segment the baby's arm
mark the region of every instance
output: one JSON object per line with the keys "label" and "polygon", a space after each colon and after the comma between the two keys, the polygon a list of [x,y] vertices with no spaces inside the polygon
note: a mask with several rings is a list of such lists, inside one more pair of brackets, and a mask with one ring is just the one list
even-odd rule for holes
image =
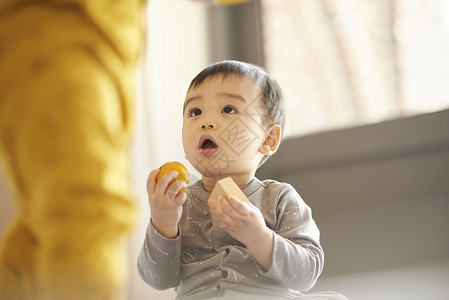
{"label": "baby's arm", "polygon": [[267,227],[263,216],[259,209],[250,203],[244,203],[230,197],[226,198],[219,198],[215,201],[209,200],[212,213],[217,220],[230,235],[244,244],[257,262],[264,268],[260,270],[263,275],[279,282],[285,286],[300,291],[305,291],[313,287],[322,270],[324,262],[323,250],[319,244],[319,231],[311,215],[311,211],[298,194],[290,185],[283,185],[280,192],[276,207],[276,222],[271,229]]}
{"label": "baby's arm", "polygon": [[274,242],[273,261],[272,266],[266,273],[262,274],[279,282],[283,285],[292,289],[300,291],[306,291],[312,288],[323,270],[324,258],[322,249],[314,243],[303,239],[293,239],[285,238],[278,234],[274,234]]}
{"label": "baby's arm", "polygon": [[279,194],[279,200],[276,206],[276,211],[277,219],[273,229],[275,233],[274,238],[273,263],[271,268],[263,275],[280,282],[285,286],[301,291],[306,291],[313,287],[315,283],[322,271],[324,263],[324,254],[319,242],[319,231],[313,219],[311,210],[301,198],[294,188],[289,185],[284,185]]}
{"label": "baby's arm", "polygon": [[147,183],[147,189],[151,213],[151,220],[148,226],[144,244],[138,259],[138,271],[143,280],[149,285],[156,289],[165,289],[179,285],[181,264],[180,262],[181,240],[179,236],[178,223],[182,215],[182,205],[186,198],[186,194],[179,191],[186,188],[186,183],[179,181],[169,184],[177,176],[177,172],[167,172],[157,184],[156,179],[159,170],[155,170],[150,173]]}
{"label": "baby's arm", "polygon": [[180,259],[181,245],[181,241],[180,237],[173,239],[167,239],[158,232],[151,223],[148,226],[144,243],[139,255],[137,263],[138,272],[143,280],[150,286],[159,290],[163,290],[178,286],[180,282],[181,274],[181,263]]}

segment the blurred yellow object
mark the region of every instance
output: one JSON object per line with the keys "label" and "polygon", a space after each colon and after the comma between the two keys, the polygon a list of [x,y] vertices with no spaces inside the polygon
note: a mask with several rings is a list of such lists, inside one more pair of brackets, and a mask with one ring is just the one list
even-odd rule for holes
{"label": "blurred yellow object", "polygon": [[240,4],[242,3],[252,1],[250,0],[217,0],[217,3],[224,5],[231,5]]}
{"label": "blurred yellow object", "polygon": [[143,41],[143,0],[47,1],[1,0],[0,8],[0,157],[12,187],[19,210],[19,216],[3,235],[0,250],[0,299],[16,300],[41,299],[96,299],[124,299],[128,271],[124,240],[134,222],[135,208],[131,184],[128,152],[134,125],[134,76]]}

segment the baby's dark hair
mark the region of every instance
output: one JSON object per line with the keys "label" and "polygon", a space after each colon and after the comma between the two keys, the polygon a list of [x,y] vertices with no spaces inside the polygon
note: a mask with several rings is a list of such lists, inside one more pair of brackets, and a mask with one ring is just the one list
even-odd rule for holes
{"label": "baby's dark hair", "polygon": [[[261,88],[263,98],[263,102],[266,109],[267,115],[262,120],[264,126],[270,126],[274,124],[279,124],[283,130],[284,128],[286,114],[283,93],[281,88],[277,81],[270,76],[265,70],[258,66],[251,64],[238,61],[228,60],[212,64],[201,71],[191,82],[188,90],[190,90],[198,87],[207,79],[213,78],[218,75],[222,75],[224,79],[229,76],[235,75],[252,80],[255,84]],[[259,165],[260,166],[269,158],[266,155],[261,161]]]}
{"label": "baby's dark hair", "polygon": [[190,83],[189,90],[200,86],[206,79],[211,78],[217,75],[223,75],[223,79],[231,75],[237,75],[243,78],[251,79],[256,85],[260,86],[262,92],[264,105],[267,111],[267,115],[263,121],[268,126],[275,124],[279,124],[283,129],[285,124],[285,112],[284,99],[281,87],[279,85],[267,72],[260,67],[252,64],[231,60],[227,60],[212,64],[201,71]]}

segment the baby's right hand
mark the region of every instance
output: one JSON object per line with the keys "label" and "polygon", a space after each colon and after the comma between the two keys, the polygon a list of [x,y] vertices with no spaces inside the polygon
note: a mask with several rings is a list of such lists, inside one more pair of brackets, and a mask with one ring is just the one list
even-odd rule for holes
{"label": "baby's right hand", "polygon": [[170,185],[171,181],[177,177],[178,173],[175,171],[171,171],[167,173],[157,183],[156,178],[160,170],[159,168],[151,172],[147,181],[147,190],[149,201],[151,216],[151,220],[153,225],[159,233],[168,238],[175,238],[178,234],[178,223],[182,215],[182,205],[186,199],[186,195],[184,191],[180,192],[188,186],[184,181],[176,181]]}

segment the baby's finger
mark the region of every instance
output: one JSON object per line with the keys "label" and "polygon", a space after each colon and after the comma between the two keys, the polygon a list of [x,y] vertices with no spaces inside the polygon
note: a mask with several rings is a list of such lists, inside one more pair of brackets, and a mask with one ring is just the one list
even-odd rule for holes
{"label": "baby's finger", "polygon": [[156,169],[152,171],[151,171],[148,177],[146,186],[147,190],[148,193],[153,194],[155,193],[155,191],[157,183],[156,182],[156,178],[160,170],[161,169]]}
{"label": "baby's finger", "polygon": [[173,200],[173,203],[178,206],[182,206],[184,203],[187,197],[186,193],[185,192],[181,192],[177,194]]}
{"label": "baby's finger", "polygon": [[176,178],[178,176],[178,172],[176,171],[169,171],[171,172],[167,172],[160,180],[157,184],[156,188],[156,192],[162,194],[160,195],[164,195],[166,194],[172,180]]}
{"label": "baby's finger", "polygon": [[250,207],[247,205],[251,203],[242,202],[235,197],[233,196],[229,196],[227,199],[227,201],[232,208],[241,215],[244,216],[248,215],[250,211]]}
{"label": "baby's finger", "polygon": [[232,206],[231,206],[226,198],[222,196],[219,196],[217,199],[218,204],[219,208],[217,209],[222,217],[222,218],[233,222],[238,215],[238,214]]}
{"label": "baby's finger", "polygon": [[180,181],[176,181],[169,185],[166,194],[169,198],[175,205],[179,205],[179,204],[180,198],[179,200],[178,195],[182,194],[186,187],[187,189],[187,185],[184,181],[178,180]]}
{"label": "baby's finger", "polygon": [[187,187],[188,186],[186,182],[182,180],[177,180],[179,181],[176,181],[172,184],[176,190],[178,194],[184,192]]}

